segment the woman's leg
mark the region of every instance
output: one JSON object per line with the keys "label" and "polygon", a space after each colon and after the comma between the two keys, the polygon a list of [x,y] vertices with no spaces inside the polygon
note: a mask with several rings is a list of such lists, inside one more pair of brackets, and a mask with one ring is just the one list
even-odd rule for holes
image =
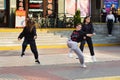
{"label": "woman's leg", "polygon": [[35,41],[31,41],[30,44],[31,51],[33,52],[35,59],[38,59],[38,53]]}
{"label": "woman's leg", "polygon": [[68,44],[71,48],[77,55],[81,64],[83,65],[84,63],[84,57],[82,52],[78,46],[78,43],[73,41],[69,41]]}
{"label": "woman's leg", "polygon": [[77,55],[81,64],[84,64],[84,57],[82,51],[78,48],[80,47],[75,47],[77,48],[73,49],[74,51]]}
{"label": "woman's leg", "polygon": [[87,38],[86,40],[90,51],[91,56],[92,56],[96,55],[94,53],[93,43],[91,38]]}
{"label": "woman's leg", "polygon": [[82,42],[81,40],[80,48],[83,53],[85,42],[85,40],[83,40]]}
{"label": "woman's leg", "polygon": [[26,54],[24,53],[26,49],[28,42],[29,41],[24,40],[22,44],[22,52],[21,57],[24,55]]}
{"label": "woman's leg", "polygon": [[108,20],[107,25],[108,30],[108,34],[111,35],[113,25],[113,21],[112,20]]}
{"label": "woman's leg", "polygon": [[70,48],[69,52],[68,53],[68,57],[72,58],[73,56],[73,52],[72,54],[73,50]]}
{"label": "woman's leg", "polygon": [[111,36],[112,32],[113,26],[113,21],[110,22],[110,28],[109,33]]}
{"label": "woman's leg", "polygon": [[35,58],[35,62],[39,63],[40,64],[39,60],[38,59],[38,53],[35,41],[31,41],[30,44],[31,51],[33,52]]}
{"label": "woman's leg", "polygon": [[94,52],[93,43],[91,38],[87,38],[86,40],[90,51],[91,57],[93,62],[96,62],[95,53]]}

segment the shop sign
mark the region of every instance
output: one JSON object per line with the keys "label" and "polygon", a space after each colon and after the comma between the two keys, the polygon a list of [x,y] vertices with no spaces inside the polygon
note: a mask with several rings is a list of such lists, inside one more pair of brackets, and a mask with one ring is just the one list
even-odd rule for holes
{"label": "shop sign", "polygon": [[43,1],[41,0],[29,0],[29,7],[28,5],[29,11],[34,12],[39,11],[43,11]]}
{"label": "shop sign", "polygon": [[119,3],[119,1],[117,0],[104,0],[104,4],[106,7],[107,12],[109,12],[112,4],[114,4],[116,9],[118,9]]}
{"label": "shop sign", "polygon": [[30,3],[29,5],[29,9],[42,9],[42,2],[41,4],[39,3]]}
{"label": "shop sign", "polygon": [[29,3],[42,3],[44,1],[42,0],[29,0]]}
{"label": "shop sign", "polygon": [[50,15],[53,13],[53,0],[48,0],[47,9],[47,14]]}
{"label": "shop sign", "polygon": [[24,11],[18,10],[16,12],[16,22],[15,23],[17,28],[19,27],[23,27],[27,24],[25,22],[26,16],[26,11],[22,10]]}

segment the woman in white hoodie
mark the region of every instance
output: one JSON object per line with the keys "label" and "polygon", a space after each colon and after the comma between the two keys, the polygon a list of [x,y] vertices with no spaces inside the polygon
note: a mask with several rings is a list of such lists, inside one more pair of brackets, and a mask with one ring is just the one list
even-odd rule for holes
{"label": "woman in white hoodie", "polygon": [[112,11],[110,11],[108,15],[107,13],[106,19],[108,31],[108,36],[112,36],[112,32],[113,24],[115,20],[115,18],[113,14],[112,15]]}

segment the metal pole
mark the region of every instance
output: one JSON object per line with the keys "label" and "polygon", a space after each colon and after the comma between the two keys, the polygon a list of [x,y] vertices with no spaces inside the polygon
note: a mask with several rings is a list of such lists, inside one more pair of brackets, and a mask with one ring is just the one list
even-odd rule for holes
{"label": "metal pole", "polygon": [[28,17],[28,11],[29,13],[28,6],[29,0],[25,0],[25,4],[27,5],[25,5],[26,17]]}
{"label": "metal pole", "polygon": [[79,1],[76,0],[75,3],[75,13],[77,10],[77,2]]}
{"label": "metal pole", "polygon": [[64,16],[65,14],[65,0],[64,1]]}

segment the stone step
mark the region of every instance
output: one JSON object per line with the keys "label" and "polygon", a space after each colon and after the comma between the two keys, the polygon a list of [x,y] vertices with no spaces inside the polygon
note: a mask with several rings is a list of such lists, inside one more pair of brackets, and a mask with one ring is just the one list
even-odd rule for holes
{"label": "stone step", "polygon": [[[61,45],[65,44],[66,46],[66,41],[69,40],[65,37],[61,37],[60,35],[55,35],[52,33],[43,32],[39,32],[37,33],[37,37],[36,41],[37,45]],[[23,40],[23,39],[20,41],[17,40],[17,38],[20,33],[18,32],[0,32],[0,36],[1,34],[0,39],[0,46],[20,46],[22,44]]]}
{"label": "stone step", "polygon": [[[53,31],[49,32],[51,31],[46,32],[46,31],[44,32],[40,32],[40,30],[37,34],[38,37],[37,37],[36,41],[37,45],[66,45],[66,43],[68,39],[72,32],[71,30],[69,31],[70,30],[65,31],[67,30],[63,30],[61,31]],[[20,46],[22,44],[23,40],[23,39],[20,41],[17,40],[17,38],[20,33],[21,32],[0,32],[0,46]],[[120,37],[118,36],[113,36],[109,37],[105,34],[96,34],[92,39],[94,44],[107,44],[116,43],[120,43]]]}
{"label": "stone step", "polygon": [[[93,43],[99,43],[103,44],[116,43],[120,43],[120,35],[114,35],[110,37],[109,38],[107,34],[96,34],[96,35],[92,37]],[[62,31],[51,31],[51,33],[54,33],[56,35],[60,35],[61,37],[65,37],[69,38],[72,32],[71,30],[64,30]]]}

